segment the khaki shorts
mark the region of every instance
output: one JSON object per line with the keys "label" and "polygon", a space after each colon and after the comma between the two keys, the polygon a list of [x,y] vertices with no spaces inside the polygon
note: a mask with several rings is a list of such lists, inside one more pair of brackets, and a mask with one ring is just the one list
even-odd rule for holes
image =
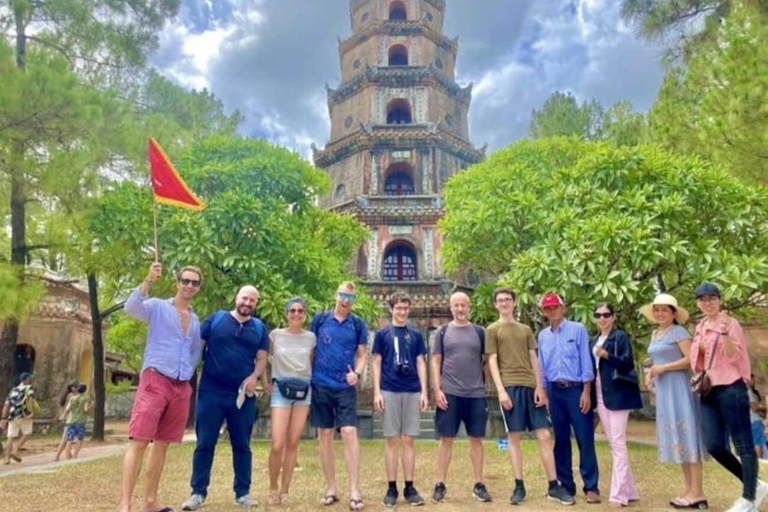
{"label": "khaki shorts", "polygon": [[23,435],[27,436],[32,434],[33,430],[33,419],[30,417],[26,418],[16,418],[8,422],[8,438],[15,438]]}
{"label": "khaki shorts", "polygon": [[382,395],[384,400],[383,423],[383,431],[384,437],[389,437],[406,436],[417,437],[420,432],[420,419],[421,417],[419,405],[420,399],[420,393],[396,392],[382,391]]}

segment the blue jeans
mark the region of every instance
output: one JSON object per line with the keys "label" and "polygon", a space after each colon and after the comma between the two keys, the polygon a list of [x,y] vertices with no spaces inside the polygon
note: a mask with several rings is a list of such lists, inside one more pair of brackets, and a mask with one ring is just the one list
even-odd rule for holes
{"label": "blue jeans", "polygon": [[207,488],[210,483],[210,477],[215,449],[221,427],[225,419],[233,453],[234,481],[233,487],[237,499],[249,493],[251,482],[252,458],[250,443],[252,428],[257,416],[256,397],[246,398],[241,409],[236,409],[236,393],[208,388],[201,388],[198,395],[196,410],[196,427],[197,443],[193,458],[193,471],[191,479],[192,493],[207,496]]}
{"label": "blue jeans", "polygon": [[576,492],[576,485],[573,477],[572,464],[571,431],[572,429],[580,452],[579,467],[583,482],[583,491],[599,493],[598,484],[599,473],[595,449],[594,426],[594,411],[590,410],[586,415],[582,413],[579,406],[580,399],[583,389],[583,385],[566,388],[561,388],[549,383],[548,388],[550,415],[555,437],[554,454],[557,478],[566,490],[574,496]]}
{"label": "blue jeans", "polygon": [[[758,474],[758,463],[753,441],[749,410],[750,412],[749,399],[745,383],[741,380],[728,385],[714,386],[709,394],[701,399],[703,433],[707,450],[717,462],[743,482],[743,498],[751,501],[755,499]],[[726,427],[740,458],[735,457],[723,440]]]}

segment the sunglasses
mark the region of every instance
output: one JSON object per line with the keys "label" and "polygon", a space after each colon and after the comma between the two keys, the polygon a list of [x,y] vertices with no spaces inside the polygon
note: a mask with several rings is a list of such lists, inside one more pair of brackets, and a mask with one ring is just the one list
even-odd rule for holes
{"label": "sunglasses", "polygon": [[183,278],[182,277],[179,281],[182,285],[186,286],[190,285],[196,288],[201,286],[201,282],[202,281],[198,280]]}
{"label": "sunglasses", "polygon": [[354,301],[355,301],[357,295],[344,292],[338,292],[338,295],[341,300]]}
{"label": "sunglasses", "polygon": [[303,309],[289,309],[288,312],[290,314],[304,314],[305,310]]}
{"label": "sunglasses", "polygon": [[594,314],[593,312],[593,317],[596,319],[604,318],[605,319],[611,318],[613,315],[614,314],[610,312],[604,313],[595,312]]}

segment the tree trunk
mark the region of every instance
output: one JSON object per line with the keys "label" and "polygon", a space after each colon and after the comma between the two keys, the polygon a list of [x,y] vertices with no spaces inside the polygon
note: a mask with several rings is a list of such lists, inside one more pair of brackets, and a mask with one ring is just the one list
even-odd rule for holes
{"label": "tree trunk", "polygon": [[104,441],[105,423],[105,398],[104,357],[104,349],[102,332],[103,320],[99,309],[98,300],[98,285],[96,276],[94,272],[89,272],[87,276],[89,293],[89,298],[92,322],[93,369],[95,402],[94,413],[94,426],[92,440],[99,441]]}
{"label": "tree trunk", "polygon": [[[17,270],[19,277],[19,283],[23,286],[25,276],[24,271],[27,253],[26,246],[26,227],[25,208],[26,204],[25,179],[22,162],[25,149],[22,141],[13,141],[11,147],[10,176],[11,180],[10,203],[11,227],[11,262]],[[16,375],[14,363],[14,359],[19,330],[18,318],[10,318],[5,320],[3,330],[0,336],[0,398],[4,399],[10,391],[13,386]],[[17,65],[21,70],[26,70],[25,56],[26,52],[26,45],[25,22],[19,8],[15,10],[16,39],[16,59]]]}

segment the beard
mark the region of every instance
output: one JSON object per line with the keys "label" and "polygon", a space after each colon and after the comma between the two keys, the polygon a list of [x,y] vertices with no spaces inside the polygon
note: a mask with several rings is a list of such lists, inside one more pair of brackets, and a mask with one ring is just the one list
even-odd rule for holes
{"label": "beard", "polygon": [[250,306],[244,305],[238,305],[236,309],[239,314],[243,316],[251,316],[254,310],[254,308]]}

